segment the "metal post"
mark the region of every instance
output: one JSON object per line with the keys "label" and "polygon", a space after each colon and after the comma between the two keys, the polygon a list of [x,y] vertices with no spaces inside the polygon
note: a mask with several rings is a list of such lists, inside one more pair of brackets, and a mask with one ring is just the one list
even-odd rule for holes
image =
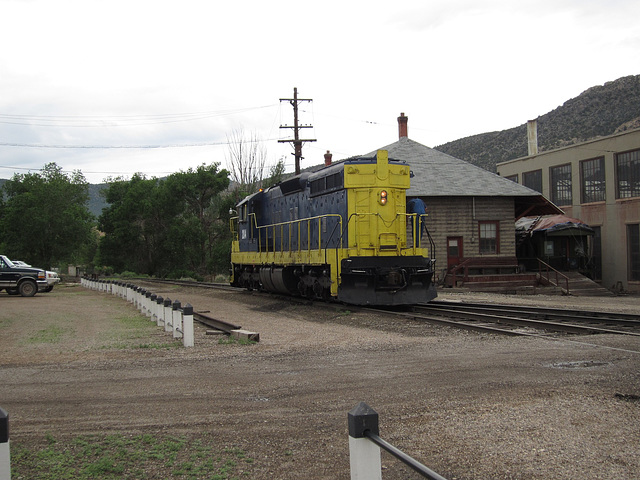
{"label": "metal post", "polygon": [[11,480],[10,450],[9,433],[9,417],[7,412],[0,407],[0,480]]}
{"label": "metal post", "polygon": [[350,460],[351,480],[382,480],[380,448],[365,437],[365,431],[371,431],[377,435],[379,432],[378,414],[364,402],[359,402],[348,414]]}

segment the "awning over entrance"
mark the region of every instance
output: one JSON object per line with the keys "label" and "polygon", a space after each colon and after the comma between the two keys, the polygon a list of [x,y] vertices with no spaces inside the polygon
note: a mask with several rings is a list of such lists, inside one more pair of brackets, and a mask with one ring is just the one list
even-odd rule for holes
{"label": "awning over entrance", "polygon": [[519,218],[516,222],[516,235],[532,235],[535,233],[544,232],[546,236],[581,235],[594,235],[594,230],[581,220],[563,215],[554,215],[550,216],[530,217]]}
{"label": "awning over entrance", "polygon": [[536,217],[546,215],[562,215],[564,212],[558,207],[547,199],[542,194],[537,196],[514,196],[515,212],[515,218],[518,220],[524,217]]}

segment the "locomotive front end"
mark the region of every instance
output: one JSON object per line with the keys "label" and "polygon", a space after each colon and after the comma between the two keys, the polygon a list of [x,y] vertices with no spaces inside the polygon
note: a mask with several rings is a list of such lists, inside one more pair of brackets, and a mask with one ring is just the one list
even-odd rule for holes
{"label": "locomotive front end", "polygon": [[433,285],[434,261],[429,255],[429,249],[433,250],[428,233],[422,229],[424,219],[415,214],[408,214],[406,210],[406,191],[410,185],[410,170],[407,164],[389,161],[387,151],[377,151],[376,162],[345,164],[344,177],[344,186],[347,191],[348,205],[348,246],[347,253],[341,262],[338,299],[347,303],[365,305],[398,305],[422,303],[435,298],[436,292]]}

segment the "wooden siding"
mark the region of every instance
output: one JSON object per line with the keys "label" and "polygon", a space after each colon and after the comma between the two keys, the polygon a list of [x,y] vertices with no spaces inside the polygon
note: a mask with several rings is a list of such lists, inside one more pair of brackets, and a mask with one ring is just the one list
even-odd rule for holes
{"label": "wooden siding", "polygon": [[435,244],[437,281],[442,279],[447,266],[447,258],[446,243],[447,237],[456,236],[463,236],[463,257],[480,257],[478,240],[479,230],[479,221],[499,221],[499,256],[515,257],[515,224],[514,201],[512,197],[421,197],[427,207],[427,227]]}

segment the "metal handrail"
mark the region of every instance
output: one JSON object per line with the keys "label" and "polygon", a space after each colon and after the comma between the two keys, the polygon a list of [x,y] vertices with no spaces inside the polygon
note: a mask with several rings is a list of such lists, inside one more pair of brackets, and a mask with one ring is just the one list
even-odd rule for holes
{"label": "metal handrail", "polygon": [[367,430],[364,432],[364,436],[383,449],[404,463],[422,476],[431,480],[446,480],[445,478],[430,469],[410,456],[398,449],[375,434]]}
{"label": "metal handrail", "polygon": [[[297,252],[303,251],[301,238],[303,221],[307,223],[307,252],[316,248],[312,246],[310,231],[311,229],[311,222],[317,220],[318,224],[318,235],[317,250],[322,251],[322,225],[321,223],[323,218],[338,218],[336,225],[342,226],[342,216],[338,214],[327,214],[311,217],[266,225],[258,225],[255,213],[249,213],[250,233],[250,238],[258,238],[258,251],[262,253],[262,236],[259,234],[263,231],[268,233],[271,228],[273,232],[273,253],[276,253],[276,239],[279,237],[281,241],[279,252],[292,252],[292,237],[293,233],[297,233]],[[333,236],[333,230],[325,244],[326,247]],[[340,236],[338,248],[342,248],[342,238]],[[288,247],[284,248],[284,239],[288,239],[286,243]],[[288,235],[285,235],[285,227],[287,227]],[[281,227],[279,236],[277,227]],[[295,224],[298,228],[292,228]]]}
{"label": "metal handrail", "polygon": [[[543,277],[543,266],[545,267],[546,275],[546,280],[551,284],[558,287],[560,282],[560,278],[564,279],[565,285],[566,294],[569,295],[569,278],[539,258],[536,259],[538,260],[539,274]],[[551,275],[550,271],[555,272],[555,284],[551,279]]]}

